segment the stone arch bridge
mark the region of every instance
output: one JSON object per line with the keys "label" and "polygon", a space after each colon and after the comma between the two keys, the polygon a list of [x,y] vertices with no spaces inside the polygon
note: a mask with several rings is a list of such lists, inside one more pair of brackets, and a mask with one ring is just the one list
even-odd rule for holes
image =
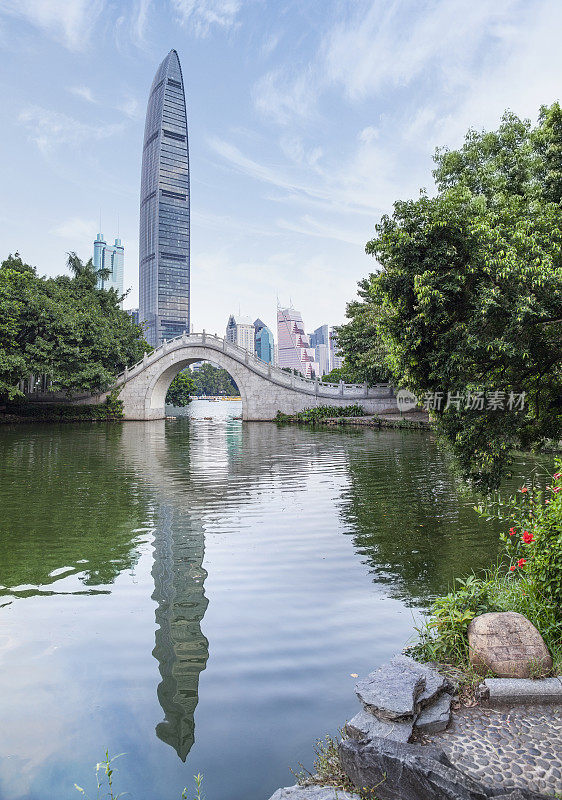
{"label": "stone arch bridge", "polygon": [[[203,332],[188,334],[169,340],[119,375],[112,389],[119,389],[119,396],[123,403],[124,418],[130,420],[149,420],[165,418],[165,399],[168,388],[176,374],[195,362],[210,361],[224,368],[232,377],[238,386],[242,401],[242,416],[244,420],[266,421],[273,419],[278,411],[290,414],[312,407],[324,405],[344,406],[355,403],[360,403],[368,414],[397,408],[390,385],[382,384],[371,388],[366,384],[328,384],[292,375],[263,361],[256,356],[223,338]],[[74,404],[99,403],[106,399],[107,393],[72,398]]]}

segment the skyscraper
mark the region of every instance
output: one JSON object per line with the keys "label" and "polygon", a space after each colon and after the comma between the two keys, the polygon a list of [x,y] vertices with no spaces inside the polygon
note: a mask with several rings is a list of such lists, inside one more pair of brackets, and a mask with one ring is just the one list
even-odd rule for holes
{"label": "skyscraper", "polygon": [[105,242],[102,233],[98,233],[94,242],[93,265],[96,270],[105,270],[108,274],[98,276],[98,288],[108,289],[113,288],[122,296],[123,292],[124,248],[120,238],[115,238],[115,245],[110,245]]}
{"label": "skyscraper", "polygon": [[157,346],[165,339],[172,338],[190,330],[190,201],[187,117],[182,73],[177,52],[172,49],[159,66],[150,90],[145,124],[141,181],[139,261],[139,319],[145,326],[145,336],[150,345]]}
{"label": "skyscraper", "polygon": [[315,359],[315,351],[311,348],[308,335],[304,331],[304,325],[301,314],[293,308],[286,308],[277,310],[278,325],[278,359],[280,368],[289,367],[301,372],[304,376],[309,378],[319,374],[319,366]]}
{"label": "skyscraper", "polygon": [[255,337],[255,353],[264,362],[272,364],[275,362],[275,345],[273,335],[271,331],[260,318],[254,321]]}

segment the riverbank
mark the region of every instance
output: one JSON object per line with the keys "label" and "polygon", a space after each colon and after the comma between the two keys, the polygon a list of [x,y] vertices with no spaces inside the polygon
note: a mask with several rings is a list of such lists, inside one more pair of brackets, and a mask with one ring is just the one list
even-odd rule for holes
{"label": "riverbank", "polygon": [[434,429],[435,423],[431,421],[427,412],[422,410],[415,410],[402,413],[391,411],[370,415],[361,414],[362,408],[352,406],[353,413],[335,416],[325,415],[321,413],[315,414],[316,409],[312,409],[308,412],[292,415],[278,414],[276,422],[296,424],[309,424],[329,426],[349,426],[365,428],[387,428],[429,430]]}

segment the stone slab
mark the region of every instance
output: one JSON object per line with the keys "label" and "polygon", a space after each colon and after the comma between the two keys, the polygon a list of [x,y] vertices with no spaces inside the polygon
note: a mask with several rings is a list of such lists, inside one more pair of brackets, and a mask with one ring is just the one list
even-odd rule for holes
{"label": "stone slab", "polygon": [[424,708],[421,712],[415,723],[415,729],[421,733],[427,734],[440,732],[446,729],[451,719],[451,708],[452,696],[445,692],[432,703]]}
{"label": "stone slab", "polygon": [[535,680],[529,679],[489,678],[484,681],[488,696],[486,701],[491,705],[501,704],[546,703],[562,704],[562,677],[552,677]]}
{"label": "stone slab", "polygon": [[422,709],[443,692],[452,688],[451,682],[436,670],[429,666],[416,661],[408,656],[402,655],[396,655],[391,660],[390,664],[399,664],[423,676],[425,680],[425,687],[418,697],[418,701]]}
{"label": "stone slab", "polygon": [[388,738],[402,742],[407,742],[412,734],[414,722],[413,716],[409,721],[387,721],[381,720],[366,711],[362,710],[351,720],[347,722],[345,727],[348,735],[357,739]]}
{"label": "stone slab", "polygon": [[359,681],[356,686],[356,693],[365,710],[383,720],[403,720],[414,717],[419,709],[418,698],[425,688],[425,677],[421,671],[412,668],[413,660],[406,657],[400,657],[392,660],[366,678]]}
{"label": "stone slab", "polygon": [[271,796],[270,800],[360,800],[360,796],[354,793],[350,793],[343,790],[331,787],[317,786],[303,786],[296,785],[288,787],[280,788]]}

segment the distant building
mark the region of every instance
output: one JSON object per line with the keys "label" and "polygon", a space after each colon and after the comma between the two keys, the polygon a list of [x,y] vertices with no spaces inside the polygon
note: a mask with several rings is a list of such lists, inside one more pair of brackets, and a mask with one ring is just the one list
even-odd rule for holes
{"label": "distant building", "polygon": [[330,357],[331,369],[338,369],[342,368],[343,364],[343,357],[338,354],[337,335],[334,327],[330,327],[330,337],[329,341],[330,347]]}
{"label": "distant building", "polygon": [[319,366],[315,358],[315,350],[311,347],[308,335],[304,331],[304,325],[301,314],[293,308],[278,309],[277,315],[278,327],[278,363],[281,368],[291,368],[300,372],[306,377],[319,376]]}
{"label": "distant building", "polygon": [[314,347],[321,344],[325,345],[329,345],[329,325],[323,325],[318,328],[311,334],[309,336],[311,346]]}
{"label": "distant building", "polygon": [[230,315],[226,329],[226,337],[227,341],[234,343],[253,354],[255,351],[255,329],[253,324],[249,317]]}
{"label": "distant building", "polygon": [[267,363],[274,364],[275,362],[275,344],[273,335],[271,330],[259,319],[254,322],[255,336],[255,353],[261,360]]}
{"label": "distant building", "polygon": [[139,310],[138,308],[136,309],[126,309],[126,313],[131,317],[133,322],[138,325],[139,323]]}
{"label": "distant building", "polygon": [[102,233],[98,233],[93,244],[94,249],[93,260],[93,265],[96,270],[107,270],[106,275],[98,275],[98,288],[107,289],[113,288],[121,295],[123,294],[124,272],[124,248],[120,238],[116,238],[114,245],[107,244],[104,239]]}

